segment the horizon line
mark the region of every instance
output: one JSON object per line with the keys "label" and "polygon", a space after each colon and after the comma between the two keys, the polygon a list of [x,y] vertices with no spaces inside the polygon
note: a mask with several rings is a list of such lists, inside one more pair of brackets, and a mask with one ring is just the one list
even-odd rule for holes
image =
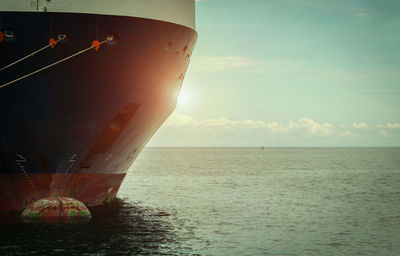
{"label": "horizon line", "polygon": [[400,148],[400,146],[146,146],[143,148],[265,148],[314,148]]}

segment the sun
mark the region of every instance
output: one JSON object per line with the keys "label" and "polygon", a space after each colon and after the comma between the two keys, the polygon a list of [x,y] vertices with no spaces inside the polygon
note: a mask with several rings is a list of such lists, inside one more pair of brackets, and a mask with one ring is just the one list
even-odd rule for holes
{"label": "sun", "polygon": [[183,106],[188,103],[189,99],[189,96],[187,92],[183,89],[181,89],[181,91],[179,93],[177,101],[177,105],[179,106]]}

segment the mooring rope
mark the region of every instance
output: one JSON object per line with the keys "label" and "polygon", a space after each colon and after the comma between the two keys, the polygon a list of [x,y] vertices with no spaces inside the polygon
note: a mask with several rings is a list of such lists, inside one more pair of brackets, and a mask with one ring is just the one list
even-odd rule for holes
{"label": "mooring rope", "polygon": [[54,48],[55,45],[62,40],[64,40],[64,38],[59,38],[58,40],[54,40],[52,37],[49,41],[49,43],[45,46],[23,57],[18,60],[11,63],[4,67],[0,68],[0,71],[2,71],[24,60],[35,55],[36,54],[50,47],[53,48]]}
{"label": "mooring rope", "polygon": [[28,77],[40,72],[49,68],[65,61],[79,55],[88,51],[92,49],[98,50],[99,46],[109,41],[112,41],[114,37],[110,36],[106,39],[100,42],[96,40],[91,43],[93,44],[89,47],[73,54],[60,60],[50,64],[46,66],[34,71],[30,73],[13,80],[4,84],[0,85],[0,88],[3,88],[9,85]]}
{"label": "mooring rope", "polygon": [[26,179],[31,186],[35,197],[37,196],[37,192],[36,188],[32,179],[29,175],[25,169],[24,164],[26,162],[26,158],[20,154],[17,154],[16,165],[17,163],[17,165],[23,173]]}

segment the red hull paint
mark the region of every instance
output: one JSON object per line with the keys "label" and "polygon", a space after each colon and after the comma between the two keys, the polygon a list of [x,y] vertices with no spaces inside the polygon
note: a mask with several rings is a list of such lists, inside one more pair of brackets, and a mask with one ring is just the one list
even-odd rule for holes
{"label": "red hull paint", "polygon": [[89,206],[101,204],[107,202],[115,197],[126,174],[29,174],[28,177],[23,174],[0,174],[0,208],[4,211],[10,212],[21,211],[30,204],[42,198],[57,196],[74,198]]}

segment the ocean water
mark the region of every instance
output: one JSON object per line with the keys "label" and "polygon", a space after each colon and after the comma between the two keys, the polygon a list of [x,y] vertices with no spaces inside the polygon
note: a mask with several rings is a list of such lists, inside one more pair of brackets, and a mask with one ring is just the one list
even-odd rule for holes
{"label": "ocean water", "polygon": [[146,148],[133,165],[121,188],[117,199],[106,205],[90,208],[93,216],[92,221],[80,223],[25,223],[15,220],[0,223],[0,255],[202,255],[400,255],[400,148],[267,148],[263,150],[259,148]]}

